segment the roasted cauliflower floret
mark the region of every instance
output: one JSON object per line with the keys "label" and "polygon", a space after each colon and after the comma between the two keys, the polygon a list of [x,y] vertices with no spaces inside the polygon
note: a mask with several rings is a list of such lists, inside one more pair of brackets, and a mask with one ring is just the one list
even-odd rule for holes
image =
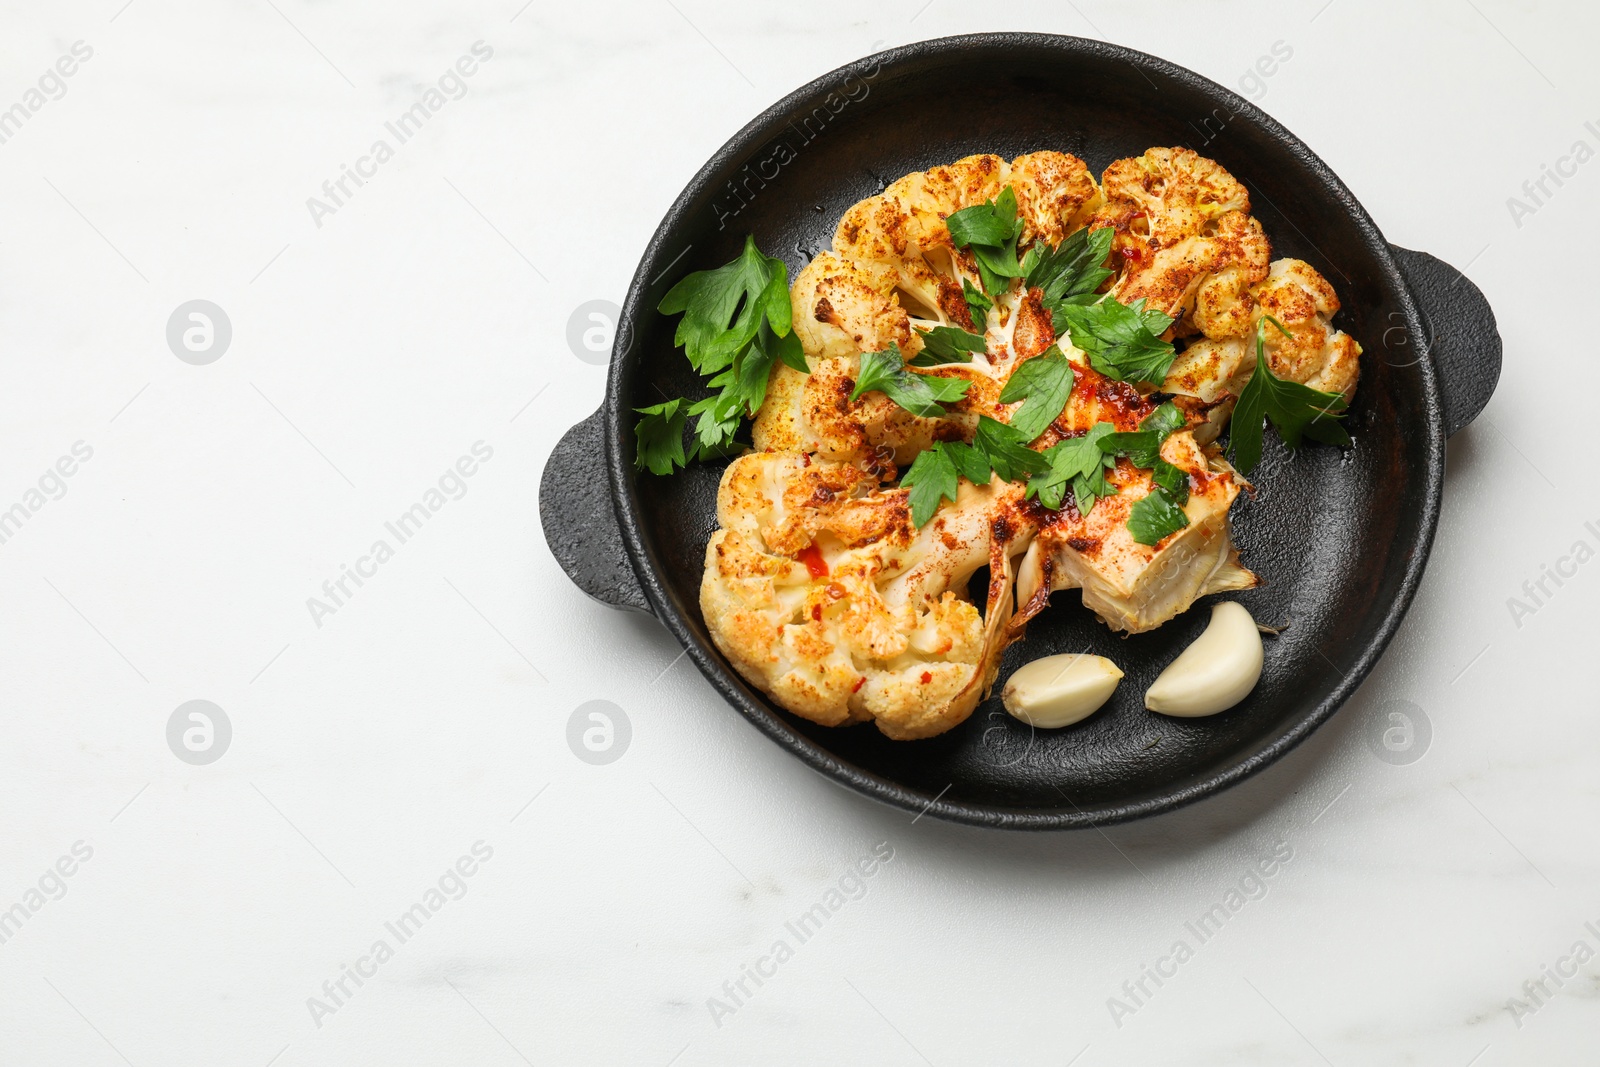
{"label": "roasted cauliflower floret", "polygon": [[892,276],[870,273],[826,251],[801,270],[791,288],[793,327],[807,357],[830,357],[851,355],[866,351],[881,351],[896,343],[911,354],[921,346],[911,330],[908,313],[898,304],[895,295],[896,281]]}
{"label": "roasted cauliflower floret", "polygon": [[973,155],[951,164],[909,174],[888,186],[883,195],[899,204],[905,216],[905,232],[908,251],[914,254],[924,254],[933,249],[950,249],[954,246],[945,220],[952,213],[996,198],[1007,183],[1008,166],[1005,160],[996,155]]}
{"label": "roasted cauliflower floret", "polygon": [[[1198,324],[1236,330],[1239,316],[1233,305],[1248,287],[1266,276],[1271,248],[1258,222],[1249,215],[1249,192],[1220,165],[1186,148],[1152,148],[1141,156],[1113,162],[1102,177],[1104,204],[1089,221],[1090,228],[1113,227],[1113,262],[1122,264],[1122,272],[1110,292],[1124,304],[1143,298],[1149,306],[1179,319],[1196,309]],[[1197,310],[1196,298],[1204,288],[1207,296]]]}
{"label": "roasted cauliflower floret", "polygon": [[1055,151],[1040,151],[1019,156],[1011,162],[1008,180],[1016,195],[1024,225],[1020,240],[1023,245],[1039,240],[1054,246],[1083,226],[1103,202],[1100,189],[1086,164],[1076,157]]}
{"label": "roasted cauliflower floret", "polygon": [[861,357],[852,356],[812,361],[810,374],[802,374],[780,363],[772,369],[767,396],[753,424],[752,437],[756,449],[807,452],[832,460],[889,465],[911,463],[916,454],[939,440],[971,439],[979,413],[997,417],[1007,409],[997,401],[1003,384],[970,365],[953,364],[920,371],[933,376],[963,378],[971,383],[964,398],[951,404],[945,416],[934,418],[913,415],[878,391],[870,391],[851,401]]}
{"label": "roasted cauliflower floret", "polygon": [[1288,330],[1289,338],[1269,326],[1265,331],[1265,351],[1272,374],[1350,399],[1358,382],[1360,345],[1330,322],[1341,306],[1331,285],[1312,266],[1300,260],[1282,259],[1273,262],[1267,278],[1249,290],[1248,302],[1252,309],[1245,332],[1219,339],[1203,338],[1192,342],[1172,363],[1162,387],[1164,391],[1196,398],[1207,404],[1238,396],[1254,370],[1255,334],[1260,319],[1269,314]]}
{"label": "roasted cauliflower floret", "polygon": [[[744,676],[793,713],[827,726],[872,719],[886,735],[902,740],[941,734],[966,718],[994,680],[1012,602],[1009,561],[1021,522],[1014,519],[1021,488],[997,482],[987,487],[963,486],[962,497],[919,531],[912,526],[905,491],[877,489],[877,477],[845,464],[814,461],[802,453],[751,453],[729,464],[718,493],[719,528],[708,544],[701,593],[701,609],[714,641]],[[986,564],[992,567],[987,620],[965,597],[971,573]]]}

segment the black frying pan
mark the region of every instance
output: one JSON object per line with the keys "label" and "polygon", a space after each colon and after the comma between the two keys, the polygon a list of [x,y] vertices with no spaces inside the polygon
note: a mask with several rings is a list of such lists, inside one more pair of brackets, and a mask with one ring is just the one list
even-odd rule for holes
{"label": "black frying pan", "polygon": [[[1409,607],[1430,551],[1443,487],[1445,440],[1483,409],[1499,376],[1501,347],[1492,313],[1481,293],[1458,272],[1427,254],[1392,247],[1339,179],[1296,137],[1241,97],[1194,73],[1143,53],[1080,38],[1010,33],[947,38],[897,48],[839,69],[790,95],[742,129],[697,174],[662,221],[633,278],[617,329],[605,403],[559,442],[542,476],[541,511],[547,542],[579,587],[606,604],[652,613],[672,631],[713,686],[759,729],[814,768],[868,795],[908,809],[966,823],[1018,829],[1068,828],[1121,821],[1169,810],[1239,781],[1277,759],[1332,715],[1373,666]],[[1077,154],[1097,174],[1114,159],[1181,143],[1217,160],[1245,184],[1277,256],[1305,258],[1335,284],[1344,306],[1337,323],[1364,345],[1361,380],[1348,422],[1353,449],[1310,446],[1290,455],[1270,432],[1255,497],[1233,507],[1237,544],[1264,585],[1236,596],[1261,623],[1289,625],[1267,644],[1263,679],[1243,704],[1210,719],[1172,719],[1145,711],[1142,694],[1161,669],[1204,629],[1210,612],[1194,609],[1151,634],[1118,638],[1065,591],[1006,654],[995,693],[1012,669],[1043,654],[1084,651],[1109,656],[1127,672],[1111,703],[1079,726],[1039,732],[1005,714],[996,694],[955,730],[931,740],[895,743],[869,725],[827,729],[778,710],[729,666],[711,642],[698,608],[698,590],[722,464],[699,464],[668,478],[635,472],[632,409],[675,396],[701,397],[705,388],[672,342],[674,322],[653,309],[682,275],[733,259],[747,233],[795,270],[828,246],[841,213],[904,174],[982,151],[1007,157],[1045,147]]]}

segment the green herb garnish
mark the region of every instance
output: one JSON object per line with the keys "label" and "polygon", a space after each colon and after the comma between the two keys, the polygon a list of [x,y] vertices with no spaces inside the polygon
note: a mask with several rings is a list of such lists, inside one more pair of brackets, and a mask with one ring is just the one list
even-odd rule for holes
{"label": "green herb garnish", "polygon": [[1095,303],[1085,305],[1065,304],[1055,310],[1056,331],[1069,333],[1073,345],[1085,352],[1095,370],[1117,380],[1161,384],[1175,357],[1174,346],[1158,337],[1174,320],[1160,311],[1147,309],[1142,298],[1127,306],[1107,295]]}
{"label": "green herb garnish", "polygon": [[1069,361],[1055,344],[1043,353],[1023,362],[1013,371],[999,397],[1002,403],[1022,402],[1022,406],[1011,416],[1010,425],[1020,431],[1026,441],[1033,441],[1060,416],[1066,405],[1074,382],[1074,375]]}
{"label": "green herb garnish", "polygon": [[987,351],[987,343],[984,337],[957,327],[937,326],[922,332],[923,350],[908,363],[913,366],[934,366],[951,363],[971,363],[973,353],[983,353]]}
{"label": "green herb garnish", "polygon": [[1188,526],[1188,518],[1179,505],[1165,489],[1157,484],[1146,496],[1135,502],[1130,510],[1127,526],[1134,540],[1143,545],[1154,546],[1167,536]]}
{"label": "green herb garnish", "polygon": [[1093,230],[1083,229],[1074,232],[1053,249],[1044,249],[1037,242],[1029,251],[1024,261],[1026,286],[1043,290],[1043,306],[1053,311],[1068,305],[1086,305],[1096,302],[1095,290],[1114,273],[1103,266],[1110,252],[1115,230],[1107,227]]}
{"label": "green herb garnish", "polygon": [[967,279],[962,278],[963,295],[977,332],[983,333],[986,327],[988,311],[993,308],[993,301]]}
{"label": "green herb garnish", "polygon": [[972,445],[957,441],[938,442],[919,454],[901,481],[901,487],[910,489],[909,498],[914,526],[920,527],[930,520],[943,499],[956,500],[959,476],[979,485],[988,484],[994,474],[1007,481],[1020,481],[1024,476],[1045,470],[1047,462],[1043,454],[1027,447],[1027,439],[1014,427],[986,416],[980,416]]}
{"label": "green herb garnish", "polygon": [[[1118,432],[1110,421],[1097,423],[1087,434],[1059,442],[1043,453],[1050,467],[1029,480],[1027,496],[1037,497],[1044,506],[1056,509],[1064,504],[1066,486],[1071,485],[1079,515],[1087,516],[1100,498],[1118,493],[1104,476],[1123,455],[1135,466],[1151,470],[1153,485],[1150,495],[1133,505],[1127,526],[1137,542],[1149,545],[1188,523],[1180,508],[1189,498],[1188,474],[1160,457],[1160,448],[1168,436],[1186,424],[1184,414],[1168,401],[1141,420],[1138,430]],[[1164,529],[1153,541],[1145,539]],[[1162,499],[1144,503],[1155,495]]]}
{"label": "green herb garnish", "polygon": [[[799,339],[793,332],[787,266],[782,260],[763,255],[749,236],[739,257],[719,268],[690,273],[672,287],[657,306],[665,314],[683,313],[674,337],[697,372],[710,376],[709,387],[720,391],[691,404],[682,398],[636,410],[645,417],[635,426],[637,466],[664,475],[691,459],[727,455],[744,415],[753,415],[765,398],[771,368],[777,360],[801,372],[809,371]],[[694,445],[686,457],[681,438],[688,415],[696,416]]]}
{"label": "green herb garnish", "polygon": [[1023,272],[1016,256],[1016,243],[1024,224],[1018,216],[1018,204],[1013,189],[1008,185],[995,199],[953,213],[945,219],[956,248],[969,248],[976,260],[983,287],[990,298],[997,297],[1008,289],[1010,279],[1021,277]]}
{"label": "green herb garnish", "polygon": [[1064,505],[1066,487],[1072,486],[1079,514],[1087,516],[1099,497],[1114,495],[1117,490],[1105,480],[1104,473],[1115,465],[1115,456],[1107,454],[1099,446],[1099,441],[1116,428],[1110,422],[1099,422],[1084,435],[1060,441],[1043,452],[1048,469],[1030,478],[1026,492],[1026,497],[1037,497],[1046,508],[1059,509]]}
{"label": "green herb garnish", "polygon": [[974,439],[973,446],[988,462],[995,473],[1004,481],[1020,481],[1024,476],[1048,469],[1042,453],[1027,447],[1031,439],[1015,426],[1000,422],[987,416],[980,416]]}
{"label": "green herb garnish", "polygon": [[942,404],[958,400],[965,395],[972,382],[964,379],[918,374],[907,370],[904,357],[897,343],[891,343],[886,351],[861,354],[856,384],[850,395],[852,402],[868,391],[881,391],[904,410],[922,417],[937,418],[946,414]]}
{"label": "green herb garnish", "polygon": [[1273,375],[1265,355],[1265,325],[1269,322],[1287,337],[1291,335],[1273,316],[1265,316],[1257,326],[1255,370],[1239,396],[1232,416],[1229,440],[1229,455],[1235,467],[1246,475],[1259,463],[1262,449],[1264,418],[1272,422],[1285,444],[1292,449],[1299,447],[1303,438],[1346,447],[1352,443],[1348,433],[1337,420],[1344,414],[1347,403],[1341,394],[1324,392]]}
{"label": "green herb garnish", "polygon": [[664,475],[685,464],[683,441],[687,402],[681,398],[634,410],[643,416],[636,425],[636,465],[659,475]]}

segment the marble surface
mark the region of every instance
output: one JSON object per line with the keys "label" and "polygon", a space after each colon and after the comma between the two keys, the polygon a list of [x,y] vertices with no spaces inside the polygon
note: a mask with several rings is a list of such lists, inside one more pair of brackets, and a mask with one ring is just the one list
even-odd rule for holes
{"label": "marble surface", "polygon": [[[775,6],[696,0],[552,4],[270,0],[88,0],[4,8],[0,109],[23,105],[0,147],[0,510],[24,506],[0,549],[0,999],[0,1065],[703,1064],[1591,1064],[1600,999],[1600,875],[1595,850],[1597,499],[1584,448],[1600,165],[1570,152],[1600,147],[1593,7],[1524,0],[952,4],[946,0]],[[1485,416],[1453,441],[1438,545],[1415,605],[1382,664],[1334,721],[1267,774],[1175,815],[1098,833],[1009,836],[912,819],[838,789],[789,758],[721,704],[658,625],[592,604],[562,576],[543,545],[534,490],[557,436],[598,403],[606,373],[568,345],[569,321],[587,301],[619,301],[644,241],[687,178],[731,132],[788,90],[876,47],[988,28],[1107,36],[1243,88],[1329,160],[1394,240],[1461,265],[1495,305],[1506,344],[1505,376]],[[631,731],[603,765],[578,759],[568,723],[591,700],[622,708]],[[232,337],[198,334],[169,346],[168,319],[193,299],[223,309]],[[1378,759],[1386,713],[1428,721],[1400,762]],[[421,129],[387,130],[432,88],[445,98]],[[386,527],[433,492],[440,505],[402,539]],[[1570,173],[1535,203],[1523,189],[1549,165]],[[797,937],[788,925],[821,901],[831,917]],[[1247,75],[1278,43],[1293,53],[1264,78]]]}

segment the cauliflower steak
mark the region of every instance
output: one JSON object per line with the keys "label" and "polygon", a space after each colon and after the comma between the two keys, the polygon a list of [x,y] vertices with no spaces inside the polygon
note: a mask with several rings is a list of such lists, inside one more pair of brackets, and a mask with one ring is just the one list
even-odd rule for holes
{"label": "cauliflower steak", "polygon": [[[1357,385],[1360,345],[1332,324],[1340,302],[1328,280],[1300,259],[1276,259],[1243,185],[1217,163],[1180,146],[1112,162],[1098,182],[1082,161],[1069,154],[977,155],[908,175],[844,212],[829,248],[810,259],[788,291],[794,338],[805,360],[773,360],[754,418],[753,450],[731,461],[722,476],[699,596],[712,639],[741,675],[786,710],[825,726],[872,722],[889,738],[907,740],[941,735],[966,719],[995,682],[1001,655],[1060,590],[1070,590],[1113,631],[1133,635],[1160,626],[1209,594],[1256,585],[1233,542],[1228,512],[1246,484],[1215,444],[1255,372],[1258,343],[1272,376],[1349,399]],[[1103,304],[1124,318],[1103,334],[1075,316]],[[967,587],[987,567],[987,594],[976,604]]]}

